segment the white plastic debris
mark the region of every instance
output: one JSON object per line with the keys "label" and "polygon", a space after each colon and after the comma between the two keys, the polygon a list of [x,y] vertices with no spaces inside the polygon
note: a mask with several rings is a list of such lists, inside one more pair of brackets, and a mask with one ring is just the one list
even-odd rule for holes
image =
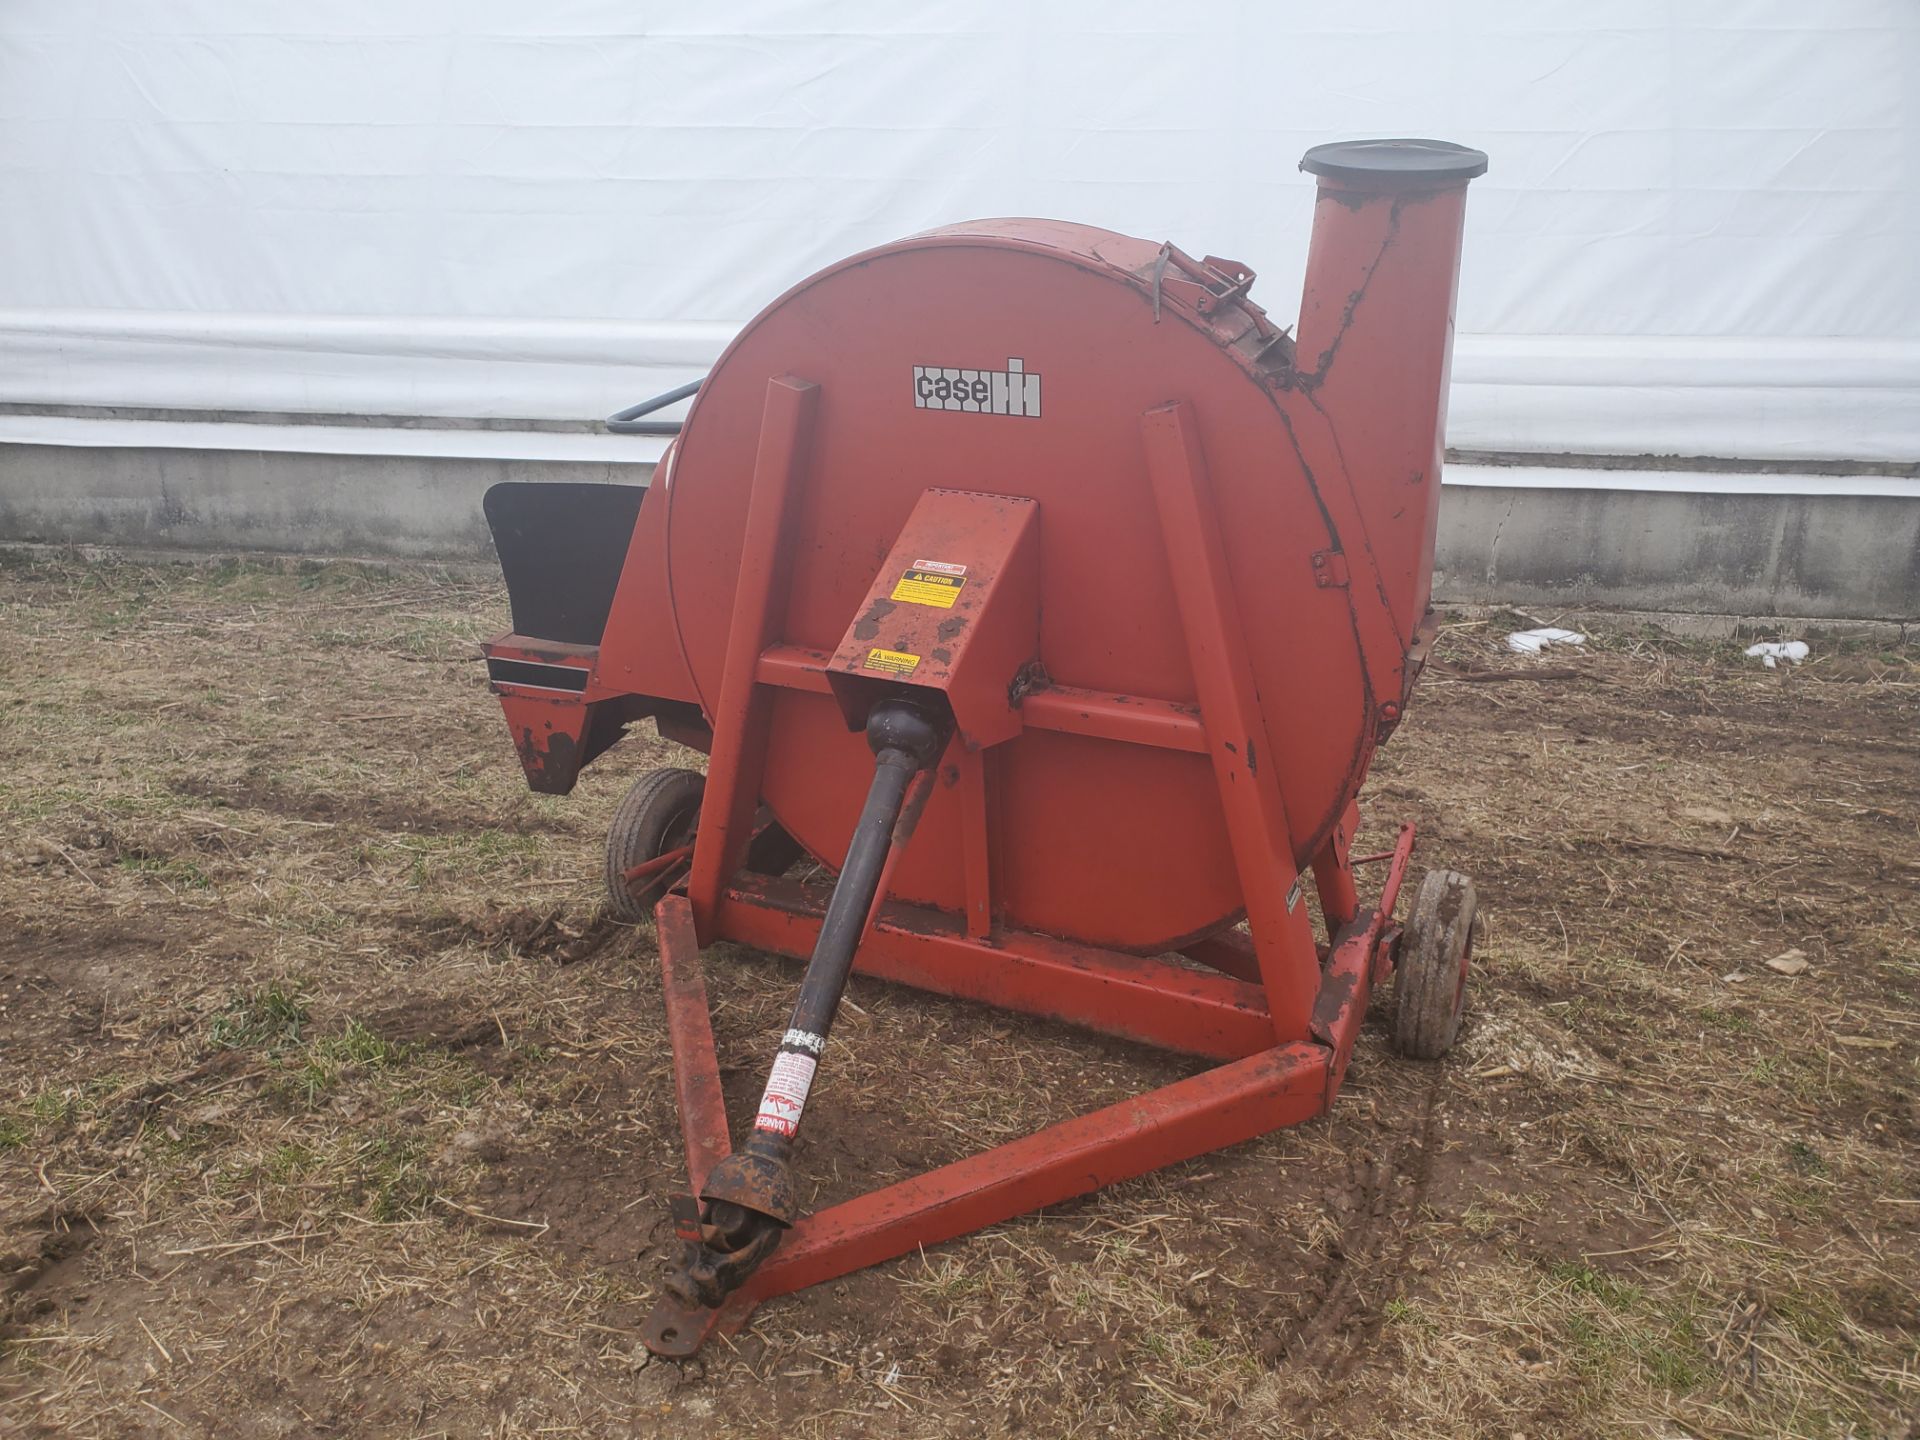
{"label": "white plastic debris", "polygon": [[1761,659],[1767,668],[1776,668],[1781,658],[1796,665],[1806,660],[1811,650],[1805,641],[1785,642],[1764,642],[1748,647],[1745,652],[1747,657]]}
{"label": "white plastic debris", "polygon": [[1782,975],[1795,976],[1805,973],[1809,967],[1809,962],[1802,950],[1796,948],[1787,950],[1765,962],[1768,968]]}
{"label": "white plastic debris", "polygon": [[1588,638],[1580,633],[1553,627],[1544,627],[1527,631],[1510,633],[1507,639],[1507,646],[1512,651],[1525,654],[1537,654],[1550,646],[1561,645],[1583,646]]}

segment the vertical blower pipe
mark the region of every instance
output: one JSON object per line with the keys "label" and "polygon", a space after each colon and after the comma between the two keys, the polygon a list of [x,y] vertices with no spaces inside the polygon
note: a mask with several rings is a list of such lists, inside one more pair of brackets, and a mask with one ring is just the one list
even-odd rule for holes
{"label": "vertical blower pipe", "polygon": [[1337,142],[1308,149],[1300,168],[1316,177],[1318,189],[1299,321],[1296,364],[1298,387],[1330,419],[1365,522],[1390,608],[1403,640],[1410,641],[1429,601],[1466,187],[1489,164],[1483,151],[1422,138]]}

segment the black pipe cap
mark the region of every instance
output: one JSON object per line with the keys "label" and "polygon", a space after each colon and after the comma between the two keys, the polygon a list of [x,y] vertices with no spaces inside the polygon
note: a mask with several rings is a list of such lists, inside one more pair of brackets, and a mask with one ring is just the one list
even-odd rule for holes
{"label": "black pipe cap", "polygon": [[1319,145],[1307,150],[1300,163],[1300,170],[1335,180],[1355,188],[1384,191],[1438,188],[1460,184],[1486,173],[1489,157],[1480,150],[1448,142],[1426,139],[1401,138],[1346,141]]}

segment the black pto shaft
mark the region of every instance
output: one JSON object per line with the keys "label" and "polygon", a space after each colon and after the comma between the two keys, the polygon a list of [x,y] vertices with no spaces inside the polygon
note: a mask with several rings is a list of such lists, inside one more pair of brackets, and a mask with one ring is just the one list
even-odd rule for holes
{"label": "black pto shaft", "polygon": [[855,951],[876,893],[908,788],[916,775],[934,764],[945,746],[948,721],[912,699],[894,698],[879,702],[869,714],[865,733],[876,760],[874,777],[831,898],[786,1032],[776,1054],[753,1128],[744,1145],[714,1168],[702,1192],[698,1241],[690,1243],[681,1269],[667,1278],[667,1289],[686,1306],[717,1306],[763,1262],[798,1215],[789,1162],[810,1088],[852,968]]}

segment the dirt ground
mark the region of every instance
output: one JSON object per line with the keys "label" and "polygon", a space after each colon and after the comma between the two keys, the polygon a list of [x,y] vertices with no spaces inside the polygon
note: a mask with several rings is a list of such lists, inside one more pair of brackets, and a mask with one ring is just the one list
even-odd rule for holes
{"label": "dirt ground", "polygon": [[[862,1435],[1913,1435],[1920,1403],[1920,905],[1920,669],[1913,651],[1822,643],[1799,671],[1766,672],[1730,646],[1600,634],[1585,655],[1507,656],[1498,619],[1448,628],[1412,713],[1369,781],[1368,847],[1407,817],[1423,826],[1418,860],[1473,874],[1488,918],[1463,1041],[1439,1066],[1395,1059],[1371,1022],[1334,1115],[762,1308],[749,1329],[686,1367],[650,1362],[635,1338],[672,1238],[660,1220],[681,1177],[652,934],[598,919],[601,833],[624,786],[671,747],[632,738],[560,800],[527,793],[473,643],[506,621],[498,587],[444,576],[335,567],[152,567],[41,557],[0,567],[0,1431],[30,1435]],[[892,1179],[1191,1071],[1186,1062],[857,980],[812,1108],[802,1160],[818,1199]],[[798,973],[791,963],[732,949],[709,961],[716,1030],[735,1111],[749,1107]]]}

